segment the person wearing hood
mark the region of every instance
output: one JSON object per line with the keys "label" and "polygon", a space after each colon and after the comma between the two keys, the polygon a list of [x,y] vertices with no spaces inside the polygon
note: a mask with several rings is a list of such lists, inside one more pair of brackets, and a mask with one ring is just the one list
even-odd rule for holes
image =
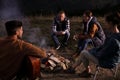
{"label": "person wearing hood", "polygon": [[97,20],[97,18],[93,16],[91,11],[88,10],[84,12],[83,15],[83,24],[84,28],[82,34],[78,34],[74,35],[73,39],[76,39],[74,40],[78,39],[79,41],[78,42],[78,46],[76,52],[73,56],[76,57],[79,55],[82,50],[86,49],[89,43],[91,43],[94,47],[98,47],[104,44],[104,42],[106,38],[103,30],[100,24]]}

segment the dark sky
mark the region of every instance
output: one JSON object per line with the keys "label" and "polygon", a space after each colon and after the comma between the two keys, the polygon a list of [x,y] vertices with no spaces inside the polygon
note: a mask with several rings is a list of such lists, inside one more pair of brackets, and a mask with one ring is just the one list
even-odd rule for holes
{"label": "dark sky", "polygon": [[73,10],[78,9],[86,9],[91,8],[89,9],[93,8],[92,9],[97,7],[98,9],[99,7],[102,8],[107,5],[112,6],[112,5],[120,3],[120,0],[21,0],[22,2],[22,6],[25,6],[31,8],[37,9],[37,7],[40,9],[50,9],[48,10],[52,9],[55,10],[53,9],[59,8],[68,9],[69,10],[70,9],[72,10],[75,9]]}
{"label": "dark sky", "polygon": [[[75,14],[73,13],[78,13],[82,10],[89,9],[95,9],[108,8],[112,6],[120,3],[120,0],[0,0],[0,15],[4,14],[7,15],[12,15],[10,14],[16,15],[16,14],[19,15],[22,13],[25,14],[23,13],[28,14],[34,14],[41,13],[45,14],[46,12],[49,13],[55,13],[59,11],[60,10],[64,10],[66,11]],[[15,14],[13,14],[14,12]]]}

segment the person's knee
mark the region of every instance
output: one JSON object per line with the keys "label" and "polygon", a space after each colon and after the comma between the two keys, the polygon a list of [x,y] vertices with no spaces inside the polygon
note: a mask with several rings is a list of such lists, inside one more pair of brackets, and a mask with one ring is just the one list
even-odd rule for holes
{"label": "person's knee", "polygon": [[87,43],[91,42],[93,40],[89,39],[85,39],[84,41]]}
{"label": "person's knee", "polygon": [[56,35],[57,34],[53,33],[52,32],[51,37],[56,37]]}
{"label": "person's knee", "polygon": [[70,36],[70,32],[66,32],[66,34],[65,35],[69,37]]}
{"label": "person's knee", "polygon": [[88,55],[88,51],[87,50],[83,50],[82,52],[81,50],[81,56],[85,56]]}

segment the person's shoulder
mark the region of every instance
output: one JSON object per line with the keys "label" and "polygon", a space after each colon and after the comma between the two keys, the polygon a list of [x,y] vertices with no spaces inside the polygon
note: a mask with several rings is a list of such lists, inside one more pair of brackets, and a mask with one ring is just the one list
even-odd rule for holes
{"label": "person's shoulder", "polygon": [[65,17],[64,21],[68,23],[70,22],[69,18]]}
{"label": "person's shoulder", "polygon": [[55,16],[53,19],[54,22],[59,23],[59,19],[58,16]]}
{"label": "person's shoulder", "polygon": [[34,49],[37,48],[35,49],[40,48],[34,44],[30,43],[31,42],[22,41],[23,45],[23,47],[28,48]]}
{"label": "person's shoulder", "polygon": [[17,39],[17,42],[23,46],[29,45],[31,44],[21,39]]}
{"label": "person's shoulder", "polygon": [[114,33],[111,37],[115,39],[118,39],[120,42],[120,33]]}
{"label": "person's shoulder", "polygon": [[101,27],[100,23],[99,22],[95,16],[93,16],[90,22],[90,25],[98,25],[96,26]]}
{"label": "person's shoulder", "polygon": [[119,42],[120,44],[120,33],[114,33],[112,34],[111,35],[111,36],[107,38],[107,42],[108,40],[110,45],[111,44],[113,45],[111,46],[118,45],[117,42]]}
{"label": "person's shoulder", "polygon": [[4,38],[0,38],[0,43],[4,43],[2,42],[6,41]]}
{"label": "person's shoulder", "polygon": [[32,44],[28,42],[23,40],[18,40],[22,42],[21,43],[25,46],[27,46],[32,45]]}
{"label": "person's shoulder", "polygon": [[70,19],[67,17],[65,17],[65,21],[68,21]]}
{"label": "person's shoulder", "polygon": [[5,37],[1,38],[0,37],[0,41],[5,41],[9,40]]}
{"label": "person's shoulder", "polygon": [[4,38],[0,38],[0,40],[4,40]]}
{"label": "person's shoulder", "polygon": [[95,23],[98,22],[96,17],[94,15],[91,20],[91,23]]}

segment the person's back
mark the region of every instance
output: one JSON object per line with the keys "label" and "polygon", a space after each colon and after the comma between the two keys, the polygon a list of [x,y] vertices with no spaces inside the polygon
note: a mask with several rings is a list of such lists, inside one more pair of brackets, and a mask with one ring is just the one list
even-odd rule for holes
{"label": "person's back", "polygon": [[96,53],[97,58],[98,56],[100,66],[104,67],[108,67],[111,68],[115,66],[117,62],[118,63],[120,60],[120,33],[115,33],[111,35],[112,36],[105,41],[107,41],[100,50],[100,52],[98,49],[98,53]]}
{"label": "person's back", "polygon": [[22,42],[21,40],[17,40],[16,38],[16,40],[10,39],[0,39],[0,79],[5,80],[10,79],[15,76],[13,75],[16,74],[18,70],[20,67],[22,61],[24,57],[23,51],[22,53],[21,50],[21,46],[20,46]]}
{"label": "person's back", "polygon": [[42,58],[40,57],[46,57],[45,51],[44,51],[41,49],[37,47],[32,45],[32,44],[25,42],[19,38],[23,37],[22,36],[22,24],[19,24],[22,22],[16,21],[10,21],[6,24],[7,34],[8,32],[8,37],[4,38],[0,38],[0,80],[10,80],[17,75],[18,72],[20,68],[24,57],[27,56],[34,56]]}

